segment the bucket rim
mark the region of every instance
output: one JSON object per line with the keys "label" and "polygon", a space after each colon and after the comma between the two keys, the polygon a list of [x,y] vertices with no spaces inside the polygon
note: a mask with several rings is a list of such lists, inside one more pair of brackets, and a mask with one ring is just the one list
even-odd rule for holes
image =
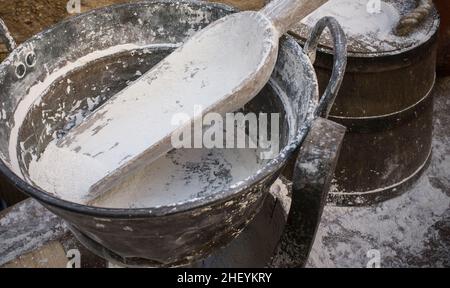
{"label": "bucket rim", "polygon": [[[27,182],[12,171],[0,157],[0,172],[17,188],[24,193],[33,198],[51,210],[56,209],[98,218],[119,219],[144,218],[168,216],[201,209],[219,203],[227,202],[245,192],[257,183],[272,176],[284,166],[302,143],[309,131],[311,124],[316,117],[314,113],[318,103],[318,82],[311,62],[301,47],[292,36],[286,35],[284,41],[293,47],[297,57],[308,60],[303,62],[311,72],[314,82],[312,91],[304,101],[308,101],[306,115],[299,121],[296,133],[274,159],[270,161],[261,169],[243,181],[239,185],[226,187],[221,192],[206,196],[199,197],[185,202],[156,207],[144,208],[110,208],[89,206],[68,201],[57,197]],[[49,33],[56,27],[67,22],[96,13],[106,13],[110,10],[122,7],[129,7],[152,4],[169,3],[180,3],[197,6],[204,6],[221,9],[233,13],[239,10],[225,4],[192,0],[175,1],[171,0],[149,0],[133,3],[117,4],[92,10],[64,20],[32,37],[20,45],[9,55],[7,59],[28,42],[41,38],[44,34]],[[7,64],[4,60],[0,65]]]}

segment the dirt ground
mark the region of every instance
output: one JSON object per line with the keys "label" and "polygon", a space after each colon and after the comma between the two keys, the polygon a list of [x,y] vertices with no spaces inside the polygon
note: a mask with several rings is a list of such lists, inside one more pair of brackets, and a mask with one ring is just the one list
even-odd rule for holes
{"label": "dirt ground", "polygon": [[[37,33],[69,16],[66,8],[68,0],[0,0],[0,18],[4,20],[17,42],[20,43]],[[268,0],[208,0],[206,1],[220,2],[235,6],[243,10],[260,9]],[[143,0],[80,0],[82,11],[87,11],[91,9],[118,3],[142,1]],[[450,75],[450,69],[449,65],[445,65],[450,57],[449,53],[445,53],[441,52],[438,58],[440,65],[446,67]],[[448,5],[447,0],[440,0],[436,2],[444,12]],[[0,61],[6,54],[6,49],[0,42]],[[441,45],[441,51],[450,47],[450,40]],[[449,26],[450,19],[446,19],[446,25]],[[446,32],[450,34],[450,29]],[[450,35],[446,38],[450,39]],[[441,33],[441,38],[444,38]]]}
{"label": "dirt ground", "polygon": [[[0,18],[4,20],[7,26],[10,30],[15,40],[20,43],[37,33],[69,16],[66,7],[69,0],[0,0]],[[217,0],[213,2],[221,2],[236,6],[243,10],[254,9],[258,9],[264,6],[265,0]],[[81,0],[81,8],[82,12],[92,9],[118,3],[133,2],[138,1],[120,0]],[[5,46],[0,44],[0,59],[6,55]]]}

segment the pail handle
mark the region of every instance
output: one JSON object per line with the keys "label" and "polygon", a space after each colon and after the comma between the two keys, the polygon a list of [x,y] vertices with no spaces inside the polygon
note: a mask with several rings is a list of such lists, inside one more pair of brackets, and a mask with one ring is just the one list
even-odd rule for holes
{"label": "pail handle", "polygon": [[432,0],[417,0],[417,7],[402,17],[399,22],[395,29],[394,33],[398,36],[407,36],[415,30],[429,15],[433,9],[433,5]]}
{"label": "pail handle", "polygon": [[[28,50],[30,51],[26,51],[20,56],[24,59],[18,59],[14,64],[15,68],[14,72],[17,79],[19,80],[25,77],[27,71],[35,66],[37,57],[33,49]],[[17,45],[15,41],[5,23],[1,18],[0,21],[0,39],[6,47],[8,53],[11,53],[15,48],[16,50]]]}
{"label": "pail handle", "polygon": [[317,118],[313,122],[310,130],[297,156],[293,172],[292,183],[292,202],[288,216],[287,222],[273,258],[269,266],[281,268],[295,268],[304,267],[312,248],[327,200],[332,180],[343,141],[346,129],[344,126],[323,118]]}
{"label": "pail handle", "polygon": [[269,267],[304,267],[313,244],[326,202],[346,129],[345,127],[326,119],[329,114],[339,90],[344,77],[347,60],[347,41],[343,30],[334,17],[324,17],[317,22],[305,44],[304,51],[314,64],[319,40],[325,28],[329,28],[334,44],[334,64],[331,78],[327,88],[320,100],[315,112],[315,118],[312,122],[309,132],[295,160],[292,178],[292,202],[285,228]]}
{"label": "pail handle", "polygon": [[347,63],[347,40],[344,31],[336,19],[332,17],[324,17],[318,21],[312,30],[303,50],[308,56],[313,64],[316,59],[317,48],[319,43],[319,40],[325,28],[329,29],[333,40],[334,48],[334,62],[332,74],[328,85],[324,93],[320,99],[318,106],[315,113],[317,117],[322,117],[327,118],[335,101],[344,77]]}
{"label": "pail handle", "polygon": [[4,21],[0,18],[0,39],[6,46],[7,52],[9,53],[13,51],[16,47],[17,46],[15,41],[6,25]]}

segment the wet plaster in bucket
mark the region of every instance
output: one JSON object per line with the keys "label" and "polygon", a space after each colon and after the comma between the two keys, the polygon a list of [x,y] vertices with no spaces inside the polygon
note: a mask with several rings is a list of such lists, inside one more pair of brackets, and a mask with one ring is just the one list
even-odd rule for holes
{"label": "wet plaster in bucket", "polygon": [[[271,52],[276,52],[275,33],[270,29],[269,22],[263,17],[251,12],[245,12],[220,19],[195,35],[149,71],[111,98],[57,143],[59,147],[94,158],[107,166],[105,177],[91,188],[93,194],[102,193],[129,174],[160,157],[172,149],[171,136],[186,128],[193,122],[198,123],[202,114],[213,112],[222,114],[239,109],[256,95],[269,78],[271,73],[266,67],[275,60]],[[187,121],[178,125],[173,124],[174,118],[181,114],[190,116]],[[247,31],[241,31],[240,27],[246,27]]]}
{"label": "wet plaster in bucket", "polygon": [[[155,165],[144,169],[129,182],[113,190],[109,199],[102,198],[92,204],[97,206],[122,208],[133,207],[138,208],[159,206],[182,202],[187,199],[192,199],[221,191],[227,187],[241,183],[261,169],[267,162],[260,159],[259,149],[229,149],[223,150],[187,149],[173,152],[158,160]],[[84,204],[91,200],[84,198],[89,187],[104,176],[111,169],[106,164],[92,156],[61,148],[57,146],[57,136],[53,135],[54,140],[48,144],[43,152],[39,156],[33,155],[27,171],[29,175],[24,176],[29,182],[54,195],[63,199],[78,203]],[[15,115],[16,123],[22,123],[31,107],[39,104],[42,96],[46,94],[50,86],[59,79],[63,79],[72,71],[87,65],[91,62],[103,57],[108,57],[116,53],[143,48],[133,45],[121,45],[103,51],[99,51],[81,58],[77,62],[71,63],[50,75],[42,82],[32,87],[28,99],[20,103]],[[11,139],[10,152],[11,159],[15,159],[14,164],[16,171],[20,171],[16,146],[20,124],[13,131],[14,135]],[[80,112],[76,112],[74,125],[81,123],[86,115]],[[88,99],[87,104],[89,109],[97,105],[98,98]],[[73,93],[71,80],[67,77],[67,93]],[[287,111],[288,120],[293,122],[292,111]],[[143,73],[136,70],[136,74]],[[286,97],[283,93],[280,98]]]}
{"label": "wet plaster in bucket", "polygon": [[31,180],[36,185],[60,198],[73,202],[101,207],[118,208],[143,208],[164,206],[182,203],[223,191],[225,189],[250,177],[267,164],[267,160],[261,160],[259,149],[181,149],[170,152],[142,169],[125,182],[118,185],[105,195],[92,201],[88,192],[90,186],[101,178],[109,171],[108,166],[94,158],[57,147],[56,141],[52,141],[46,148],[41,157],[30,163],[29,171]]}
{"label": "wet plaster in bucket", "polygon": [[[62,55],[39,71],[39,82],[31,84],[31,88],[27,88],[22,100],[17,105],[12,123],[13,128],[9,140],[9,156],[11,163],[7,163],[16,174],[33,185],[58,197],[75,202],[84,203],[85,188],[104,175],[109,168],[105,163],[98,161],[101,157],[95,153],[77,153],[77,146],[72,150],[63,151],[56,145],[59,135],[60,129],[67,129],[60,125],[71,124],[66,128],[71,129],[82,122],[86,116],[114,94],[108,94],[104,99],[100,92],[107,87],[100,83],[90,83],[98,92],[87,92],[87,96],[77,94],[77,90],[82,89],[84,80],[88,82],[88,73],[82,74],[74,84],[71,79],[74,70],[78,70],[82,73],[89,70],[83,68],[102,58],[108,58],[120,53],[147,48],[146,43],[162,39],[151,39],[164,32],[161,46],[168,46],[165,42],[178,43],[199,29],[198,23],[208,22],[207,18],[212,17],[208,12],[195,13],[194,25],[189,21],[189,31],[180,35],[164,29],[164,26],[149,29],[150,40],[136,40],[134,34],[141,35],[143,31],[139,19],[142,15],[138,13],[133,14],[137,24],[131,27],[130,43],[140,44],[122,44],[129,38],[114,38],[118,35],[110,35],[109,31],[97,31],[101,36],[99,43],[103,47],[110,47],[106,50],[96,50],[90,42],[80,56],[72,51],[67,55]],[[241,187],[253,184],[248,182],[251,177],[267,170],[267,164],[257,158],[255,150],[237,150],[233,153],[215,150],[213,157],[201,151],[194,151],[193,157],[197,157],[186,162],[180,161],[180,165],[174,165],[173,157],[187,152],[178,151],[169,158],[159,160],[178,171],[183,171],[187,169],[191,171],[207,170],[201,166],[199,170],[191,163],[205,161],[211,163],[210,175],[204,171],[193,175],[194,179],[189,183],[195,183],[199,179],[207,179],[212,174],[231,176],[230,178],[216,177],[218,182],[212,183],[210,187],[221,185],[223,189]],[[283,100],[288,97],[283,93],[276,91],[285,107],[286,117],[290,127],[289,133],[290,145],[285,147],[285,153],[289,153],[299,143],[293,138],[300,137],[296,133],[298,119],[304,115],[312,115],[313,99],[307,106],[299,103],[309,92],[312,87],[317,92],[315,75],[310,67],[309,59],[300,52],[295,50],[295,52],[281,53],[282,58],[279,62],[278,73],[275,77],[282,77],[280,84],[291,81],[296,83],[289,83],[288,91],[297,95],[289,95],[289,99]],[[159,201],[152,203],[135,203],[136,200],[125,202],[124,207],[143,205],[147,206],[171,204],[179,200],[172,198],[163,203]],[[145,73],[145,69],[128,71],[126,61],[121,63],[126,73],[130,72],[139,76]],[[187,198],[192,199],[203,194],[204,190],[201,186],[195,193],[185,193]],[[283,151],[272,164],[281,166],[286,156]],[[90,23],[81,23],[79,28],[83,31],[91,31]],[[44,109],[51,109],[50,115],[54,120],[47,121]],[[156,63],[151,61],[140,67],[153,67]],[[294,107],[302,107],[297,111],[289,110],[290,103]],[[116,142],[101,148],[108,149],[115,147]],[[157,172],[149,168],[156,178],[161,178]],[[59,108],[61,98],[62,104],[66,104],[67,108]],[[294,40],[286,47],[291,51]],[[238,158],[240,166],[244,162],[242,167],[235,167]],[[90,39],[95,36],[89,33],[86,37]],[[98,205],[108,206],[103,200]],[[164,181],[156,179],[161,187]],[[127,76],[120,80],[126,81],[131,78]],[[111,47],[115,43],[121,43],[121,45]],[[181,44],[170,44],[176,48]],[[154,59],[161,59],[162,53]],[[142,185],[135,178],[137,186]],[[34,137],[40,139],[32,139],[27,143],[28,139]],[[301,59],[301,61],[292,61],[292,59]],[[39,127],[33,127],[35,121]],[[286,90],[286,87],[280,87],[281,90]],[[179,179],[186,182],[180,175]],[[272,90],[277,90],[272,84]],[[89,110],[86,115],[83,110]],[[51,105],[46,106],[47,100]],[[73,59],[66,63],[68,58]],[[40,36],[45,40],[45,35]],[[166,49],[167,52],[174,49]],[[164,192],[166,188],[159,190]],[[107,84],[112,81],[108,79]],[[130,59],[126,57],[120,59]],[[62,116],[57,114],[66,114]],[[165,37],[169,38],[168,42]]]}
{"label": "wet plaster in bucket", "polygon": [[12,129],[9,144],[9,151],[11,162],[11,168],[16,174],[21,175],[20,167],[18,159],[17,148],[19,130],[31,106],[38,104],[42,97],[49,89],[52,83],[63,77],[69,73],[97,59],[128,50],[139,48],[139,46],[132,44],[125,44],[112,47],[108,49],[93,52],[83,57],[72,63],[69,63],[60,69],[51,73],[48,73],[43,81],[35,84],[30,88],[27,96],[22,99],[18,105],[14,113],[14,121],[15,125]]}
{"label": "wet plaster in bucket", "polygon": [[265,161],[259,159],[256,150],[248,149],[189,149],[185,150],[174,150],[151,164],[133,176],[133,180],[115,187],[109,194],[96,200],[93,204],[97,206],[116,208],[128,207],[135,208],[156,207],[175,203],[179,203],[220,192],[225,188],[244,180],[252,175],[260,168],[264,167]]}

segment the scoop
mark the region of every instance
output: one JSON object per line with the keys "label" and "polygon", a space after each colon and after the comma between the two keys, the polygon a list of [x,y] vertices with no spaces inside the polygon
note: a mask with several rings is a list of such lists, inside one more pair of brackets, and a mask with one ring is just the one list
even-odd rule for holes
{"label": "scoop", "polygon": [[[248,11],[227,16],[211,24],[193,36],[166,58],[100,107],[57,143],[58,147],[94,157],[111,168],[105,177],[90,187],[88,198],[94,199],[107,192],[117,184],[124,182],[137,170],[142,168],[174,148],[172,144],[172,136],[200,121],[205,113],[213,112],[222,114],[236,111],[256,96],[269,80],[277,59],[279,39],[290,27],[327,1],[325,0],[274,0],[260,11]],[[184,122],[175,121],[183,118]]]}

